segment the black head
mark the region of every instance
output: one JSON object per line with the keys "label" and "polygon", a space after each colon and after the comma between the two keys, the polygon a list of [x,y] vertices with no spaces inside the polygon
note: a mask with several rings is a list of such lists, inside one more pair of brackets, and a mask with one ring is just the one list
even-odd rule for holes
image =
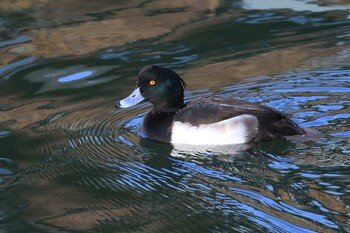
{"label": "black head", "polygon": [[124,108],[132,106],[144,100],[151,102],[154,106],[154,110],[160,112],[173,112],[184,107],[184,94],[185,82],[172,70],[154,65],[143,67],[143,69],[139,72],[137,87],[132,94],[128,97],[118,102],[117,101],[117,106]]}

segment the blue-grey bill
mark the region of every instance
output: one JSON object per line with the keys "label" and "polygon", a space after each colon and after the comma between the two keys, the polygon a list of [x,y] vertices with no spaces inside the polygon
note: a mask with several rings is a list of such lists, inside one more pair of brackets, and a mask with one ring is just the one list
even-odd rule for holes
{"label": "blue-grey bill", "polygon": [[116,106],[120,107],[121,108],[127,108],[135,105],[139,103],[145,99],[142,95],[140,91],[140,88],[138,87],[127,97],[119,101],[117,101]]}

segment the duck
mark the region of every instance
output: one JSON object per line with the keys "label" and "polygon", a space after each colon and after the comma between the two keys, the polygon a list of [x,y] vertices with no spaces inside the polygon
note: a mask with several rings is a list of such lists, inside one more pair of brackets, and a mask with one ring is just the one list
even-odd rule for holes
{"label": "duck", "polygon": [[148,65],[140,70],[136,87],[129,96],[116,102],[116,108],[129,108],[141,102],[146,101],[152,103],[152,107],[143,118],[141,127],[141,131],[147,138],[161,142],[175,144],[204,145],[217,145],[240,144],[274,140],[290,136],[306,134],[306,130],[298,125],[288,117],[288,115],[270,107],[256,103],[234,98],[215,95],[209,95],[198,97],[188,102],[184,102],[184,93],[186,86],[185,81],[174,71],[168,68],[155,65]]}

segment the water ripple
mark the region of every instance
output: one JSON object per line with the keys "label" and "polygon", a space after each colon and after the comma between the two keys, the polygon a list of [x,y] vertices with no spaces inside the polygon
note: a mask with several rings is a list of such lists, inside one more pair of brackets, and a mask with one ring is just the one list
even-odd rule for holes
{"label": "water ripple", "polygon": [[[313,142],[295,143],[283,140],[262,143],[246,151],[244,147],[235,146],[219,147],[178,147],[156,142],[145,138],[139,131],[142,119],[150,104],[145,104],[129,109],[113,109],[114,96],[87,101],[77,101],[65,100],[53,102],[44,108],[51,111],[47,117],[17,134],[33,134],[31,143],[27,143],[23,154],[36,155],[22,159],[20,170],[8,160],[0,161],[0,175],[1,187],[7,190],[13,188],[20,192],[24,203],[29,203],[26,209],[32,215],[31,219],[38,225],[60,225],[64,223],[67,229],[80,228],[85,223],[91,231],[92,226],[105,227],[111,226],[123,229],[129,228],[134,222],[145,224],[136,229],[146,231],[148,222],[161,225],[163,229],[177,228],[198,232],[198,223],[207,223],[202,230],[207,230],[209,225],[217,227],[211,230],[219,232],[223,229],[246,232],[253,228],[271,232],[319,232],[326,229],[332,232],[344,230],[347,208],[343,198],[346,194],[349,183],[347,168],[349,164],[348,152],[349,147],[342,131],[350,115],[345,111],[349,108],[348,89],[344,89],[349,71],[344,71],[326,75],[322,72],[302,72],[275,77],[250,79],[244,81],[240,87],[233,86],[214,91],[218,94],[260,102],[294,114],[295,120],[305,126],[309,125],[319,130],[329,131],[332,126],[331,138],[322,136]],[[314,92],[296,87],[308,88],[304,77],[313,76],[316,80],[313,85],[327,87]],[[0,141],[15,136],[7,129],[0,131]],[[35,217],[34,213],[38,206],[50,214]],[[335,92],[327,90],[336,82],[344,88]],[[197,91],[190,93],[189,100],[205,93]],[[0,214],[1,218],[9,219],[16,214]]]}

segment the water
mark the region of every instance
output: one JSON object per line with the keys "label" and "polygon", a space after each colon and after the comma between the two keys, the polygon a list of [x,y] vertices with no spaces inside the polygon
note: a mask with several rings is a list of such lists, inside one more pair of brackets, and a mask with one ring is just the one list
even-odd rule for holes
{"label": "water", "polygon": [[[0,208],[0,232],[350,232],[350,202],[349,198],[350,176],[350,111],[350,30],[349,3],[343,2],[285,0],[281,1],[152,1],[59,1],[18,1],[0,4]],[[126,96],[133,90],[139,69],[148,64],[159,64],[176,70],[187,82],[186,100],[213,93],[265,104],[290,114],[300,125],[319,131],[319,136],[309,141],[281,140],[261,143],[248,150],[236,145],[213,147],[177,147],[149,140],[138,132],[143,117],[150,105],[145,103],[130,109],[114,109],[114,101]]]}

